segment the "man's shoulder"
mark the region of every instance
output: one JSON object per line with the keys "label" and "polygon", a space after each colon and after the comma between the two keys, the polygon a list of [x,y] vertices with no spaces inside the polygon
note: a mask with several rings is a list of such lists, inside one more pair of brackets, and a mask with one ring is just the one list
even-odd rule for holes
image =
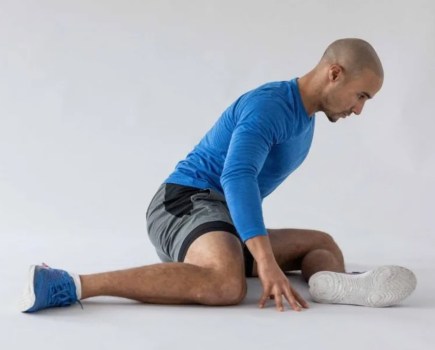
{"label": "man's shoulder", "polygon": [[281,112],[285,114],[292,113],[294,110],[294,99],[291,85],[291,81],[275,81],[266,83],[242,95],[238,102],[239,111],[258,111]]}
{"label": "man's shoulder", "polygon": [[277,81],[273,81],[264,83],[253,89],[250,92],[254,94],[262,94],[266,96],[268,96],[269,93],[271,97],[284,92],[285,93],[290,91],[293,83],[293,79],[291,80]]}
{"label": "man's shoulder", "polygon": [[279,104],[284,104],[290,106],[294,104],[293,87],[294,83],[292,79],[287,81],[274,81],[265,83],[261,85],[256,88],[249,91],[241,96],[242,104],[256,104],[265,105],[271,106]]}

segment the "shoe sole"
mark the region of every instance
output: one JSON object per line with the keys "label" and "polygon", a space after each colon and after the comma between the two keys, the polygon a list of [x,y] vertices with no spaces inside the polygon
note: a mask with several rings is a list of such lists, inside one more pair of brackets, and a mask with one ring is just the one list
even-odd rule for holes
{"label": "shoe sole", "polygon": [[413,272],[403,267],[397,266],[383,266],[361,274],[353,275],[341,273],[322,271],[315,274],[309,280],[310,293],[315,302],[324,303],[345,304],[375,307],[384,307],[394,305],[399,303],[407,297],[415,290],[417,282],[416,278]]}
{"label": "shoe sole", "polygon": [[36,298],[34,290],[34,283],[35,271],[36,265],[31,265],[29,269],[27,284],[25,288],[21,297],[21,299],[19,302],[19,308],[21,312],[25,312],[31,308],[32,308],[35,303]]}

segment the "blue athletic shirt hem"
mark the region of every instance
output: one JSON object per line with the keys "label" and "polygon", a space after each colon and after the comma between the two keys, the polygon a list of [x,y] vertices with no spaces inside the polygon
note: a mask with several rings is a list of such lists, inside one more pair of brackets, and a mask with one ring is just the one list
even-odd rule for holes
{"label": "blue athletic shirt hem", "polygon": [[248,232],[243,234],[244,235],[240,234],[240,235],[244,243],[248,240],[255,237],[260,236],[266,236],[268,235],[267,231],[266,233],[258,233],[260,232],[259,230],[255,230],[255,231]]}

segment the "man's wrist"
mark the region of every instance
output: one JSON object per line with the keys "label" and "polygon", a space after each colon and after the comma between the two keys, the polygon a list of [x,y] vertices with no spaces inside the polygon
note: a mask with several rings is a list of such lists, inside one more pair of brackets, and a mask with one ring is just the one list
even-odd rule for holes
{"label": "man's wrist", "polygon": [[270,242],[268,235],[263,235],[259,236],[256,236],[246,241],[245,243],[251,253],[258,264],[276,263],[275,259]]}

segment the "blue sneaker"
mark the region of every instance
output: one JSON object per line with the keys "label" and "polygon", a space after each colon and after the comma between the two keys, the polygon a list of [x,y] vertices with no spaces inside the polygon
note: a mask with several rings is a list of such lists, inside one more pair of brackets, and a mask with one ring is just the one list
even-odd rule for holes
{"label": "blue sneaker", "polygon": [[76,286],[72,277],[66,271],[58,269],[53,269],[44,264],[42,265],[34,265],[30,266],[28,284],[25,289],[21,302],[20,308],[22,312],[30,313],[38,311],[42,309],[53,307],[60,307],[69,306],[77,302],[81,305],[76,293]]}

